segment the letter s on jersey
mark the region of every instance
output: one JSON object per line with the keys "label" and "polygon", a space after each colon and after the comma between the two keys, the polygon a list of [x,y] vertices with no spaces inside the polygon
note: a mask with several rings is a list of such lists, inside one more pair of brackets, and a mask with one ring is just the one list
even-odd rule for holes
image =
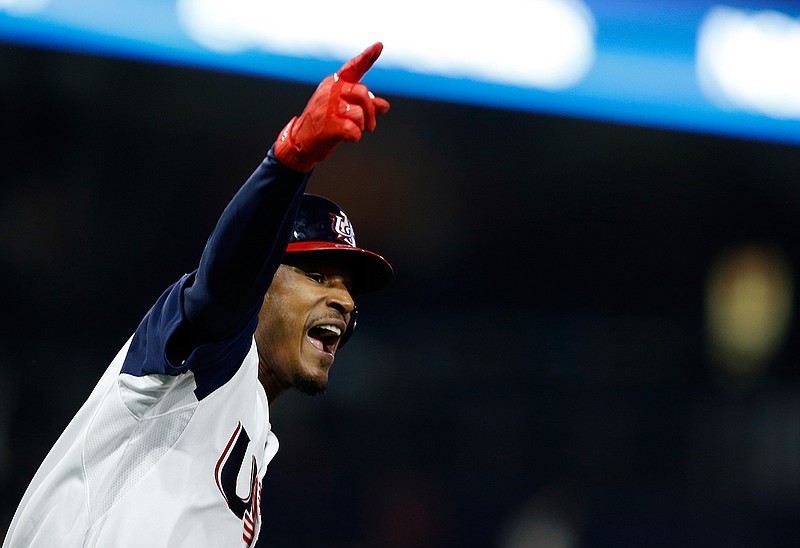
{"label": "letter s on jersey", "polygon": [[261,493],[262,485],[257,473],[257,462],[255,456],[252,457],[250,479],[249,483],[250,487],[246,498],[242,498],[236,493],[237,479],[244,464],[244,460],[250,439],[243,425],[239,422],[215,468],[215,475],[216,483],[230,510],[243,521],[243,539],[247,547],[253,546],[258,536],[261,520]]}

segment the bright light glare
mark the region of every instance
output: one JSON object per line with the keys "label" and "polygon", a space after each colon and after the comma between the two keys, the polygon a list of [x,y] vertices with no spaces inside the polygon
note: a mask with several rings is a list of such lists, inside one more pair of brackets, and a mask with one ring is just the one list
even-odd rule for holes
{"label": "bright light glare", "polygon": [[0,12],[5,12],[14,16],[20,16],[29,15],[41,11],[51,0],[0,0]]}
{"label": "bright light glare", "polygon": [[257,0],[177,0],[177,14],[188,35],[208,49],[231,54],[247,50],[263,50],[285,55],[345,60],[377,40],[386,45],[380,62],[382,67],[401,68],[412,72],[434,74],[552,90],[565,88],[580,82],[595,59],[595,23],[592,14],[580,0],[496,0],[490,3],[465,0],[407,0],[380,7],[371,1],[357,0],[341,3],[319,0],[300,2]]}
{"label": "bright light glare", "polygon": [[725,108],[758,113],[781,119],[800,119],[800,22],[776,11],[746,12],[724,7],[716,7],[708,13],[699,30],[697,46],[697,72],[700,85],[709,99]]}

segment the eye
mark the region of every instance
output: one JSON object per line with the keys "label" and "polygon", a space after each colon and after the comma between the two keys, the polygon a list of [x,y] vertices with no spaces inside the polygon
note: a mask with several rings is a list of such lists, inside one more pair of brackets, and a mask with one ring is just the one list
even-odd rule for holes
{"label": "eye", "polygon": [[323,284],[325,283],[325,278],[322,274],[310,272],[311,273],[306,273],[306,277],[310,279],[316,283]]}

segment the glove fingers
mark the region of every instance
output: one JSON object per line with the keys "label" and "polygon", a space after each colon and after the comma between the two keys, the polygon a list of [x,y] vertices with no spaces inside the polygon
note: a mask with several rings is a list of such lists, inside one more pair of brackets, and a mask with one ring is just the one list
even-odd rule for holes
{"label": "glove fingers", "polygon": [[362,130],[360,126],[350,119],[343,119],[340,124],[338,134],[344,140],[350,142],[356,142],[360,140],[362,136]]}
{"label": "glove fingers", "polygon": [[373,131],[376,126],[376,117],[389,111],[389,104],[386,100],[376,97],[359,81],[373,65],[382,52],[383,44],[377,42],[343,65],[339,72],[324,79],[313,94],[299,118],[293,118],[281,133],[275,145],[275,155],[282,164],[296,171],[304,173],[308,172],[320,161],[324,160],[341,141],[355,142],[361,140],[363,130]]}
{"label": "glove fingers", "polygon": [[343,100],[341,100],[338,115],[341,119],[347,119],[353,122],[362,131],[366,128],[365,121],[365,111],[359,104],[347,102]]}
{"label": "glove fingers", "polygon": [[375,115],[382,115],[389,111],[390,107],[390,103],[386,100],[382,98],[378,97],[373,97],[373,103],[375,110]]}
{"label": "glove fingers", "polygon": [[381,54],[383,46],[379,41],[365,50],[360,54],[347,62],[342,67],[338,72],[338,77],[346,81],[356,83],[366,74]]}
{"label": "glove fingers", "polygon": [[373,132],[376,126],[375,114],[375,110],[372,97],[367,87],[362,84],[356,84],[351,87],[341,94],[341,98],[354,107],[358,106],[362,116],[362,129],[366,129]]}

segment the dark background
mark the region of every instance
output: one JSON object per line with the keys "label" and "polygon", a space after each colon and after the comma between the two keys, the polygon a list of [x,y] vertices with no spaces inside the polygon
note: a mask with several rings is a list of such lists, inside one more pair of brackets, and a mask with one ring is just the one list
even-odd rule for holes
{"label": "dark background", "polygon": [[[795,324],[760,374],[742,378],[727,373],[710,358],[704,306],[709,267],[724,249],[750,242],[778,246],[793,266],[799,264],[800,152],[797,147],[391,97],[392,110],[360,144],[343,146],[316,171],[309,189],[338,201],[353,220],[361,245],[380,251],[394,264],[397,278],[390,290],[363,298],[357,336],[337,358],[328,395],[313,400],[290,393],[274,405],[270,415],[282,447],[265,478],[262,546],[399,547],[792,547],[800,535],[800,398],[797,333]],[[4,529],[38,464],[146,310],[165,287],[194,266],[220,211],[262,157],[288,118],[300,112],[314,87],[256,78],[2,45],[0,49],[0,292],[0,531]]]}

